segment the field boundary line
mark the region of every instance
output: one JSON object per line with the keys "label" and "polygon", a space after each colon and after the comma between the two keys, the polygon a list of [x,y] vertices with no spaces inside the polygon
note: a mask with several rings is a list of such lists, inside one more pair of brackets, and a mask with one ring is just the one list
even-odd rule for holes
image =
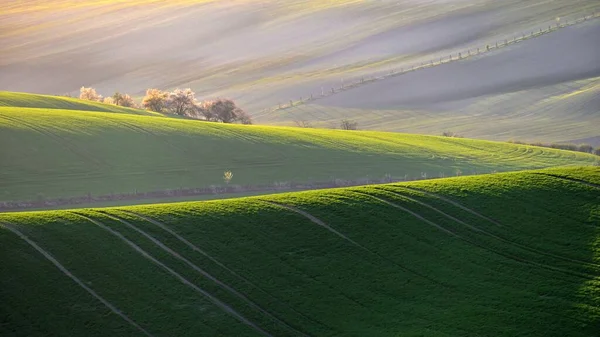
{"label": "field boundary line", "polygon": [[432,221],[425,218],[421,215],[397,204],[387,200],[362,192],[356,192],[355,192],[372,198],[393,207],[401,210],[432,226],[433,226],[453,236],[485,251],[490,252],[511,260],[528,265],[533,265],[541,268],[574,276],[589,280],[595,280],[596,276],[585,273],[576,272],[536,262],[501,252],[497,250],[489,248],[477,243],[439,225]]}
{"label": "field boundary line", "polygon": [[297,330],[268,311],[236,290],[187,259],[151,235],[124,219],[101,211],[96,210],[95,212],[99,213],[123,224],[124,225],[137,232],[174,257],[182,261],[194,270],[214,282],[221,287],[240,299],[251,307],[257,310],[275,321],[300,334],[304,336],[309,336]]}
{"label": "field boundary line", "polygon": [[169,267],[162,263],[117,231],[114,230],[100,222],[84,215],[71,211],[71,213],[77,215],[103,229],[117,237],[127,244],[131,248],[150,261],[163,269],[176,278],[181,282],[197,292],[203,295],[208,299],[216,306],[236,319],[252,328],[261,334],[266,336],[273,337],[273,336],[245,317],[234,309],[211,294],[205,290],[197,286]]}
{"label": "field boundary line", "polygon": [[145,335],[150,337],[154,336],[146,330],[126,315],[116,307],[102,297],[73,274],[49,253],[24,234],[11,225],[0,221],[0,227],[4,227],[18,236],[36,250],[48,260],[64,274],[73,280],[78,285],[98,300],[114,313],[116,314]]}
{"label": "field boundary line", "polygon": [[[279,104],[273,107],[264,109],[253,115],[254,118],[261,118],[278,111],[282,111],[329,97],[348,90],[412,72],[470,58],[476,56],[489,53],[502,48],[541,36],[552,33],[564,28],[576,25],[599,18],[600,14],[594,13],[561,24],[549,25],[547,30],[540,28],[539,31],[530,30],[530,33],[520,34],[510,39],[501,39],[483,46],[470,48],[459,52],[453,57],[452,52],[449,56],[438,58],[425,62],[420,62],[415,65],[400,68],[399,71],[395,69],[388,71],[383,70],[374,72],[370,75],[364,75],[358,80],[353,81],[346,85],[342,84],[340,88],[331,88],[331,90],[321,90],[321,94],[316,95],[310,94],[302,97],[297,101],[291,100],[286,104]],[[515,36],[515,34],[510,35]]]}
{"label": "field boundary line", "polygon": [[448,285],[441,282],[433,279],[425,275],[415,271],[400,264],[392,260],[388,257],[382,255],[367,248],[334,229],[321,220],[309,213],[296,207],[281,203],[267,200],[262,200],[263,202],[279,207],[286,209],[290,211],[301,215],[309,220],[314,223],[326,229],[337,236],[350,243],[356,247],[382,259],[398,267],[408,273],[411,273],[427,280],[436,284],[440,285],[444,287],[449,287]]}
{"label": "field boundary line", "polygon": [[574,182],[588,186],[595,188],[600,189],[600,185],[598,184],[587,182],[587,181],[575,178],[561,176],[549,173],[537,172],[531,172],[534,174],[546,176],[558,179]]}
{"label": "field boundary line", "polygon": [[593,267],[600,267],[597,263],[583,261],[549,253],[509,240],[492,233],[485,230],[469,224],[464,221],[457,218],[438,209],[437,208],[426,203],[408,196],[395,192],[375,187],[378,190],[387,192],[406,199],[428,208],[456,222],[465,226],[473,231],[481,233],[500,241],[506,243],[533,253],[539,254],[544,256],[556,258],[565,261],[577,263]]}

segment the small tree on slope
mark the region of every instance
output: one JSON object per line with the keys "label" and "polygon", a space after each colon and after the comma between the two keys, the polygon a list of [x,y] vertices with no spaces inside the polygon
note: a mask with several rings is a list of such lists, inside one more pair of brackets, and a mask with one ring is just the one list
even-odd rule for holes
{"label": "small tree on slope", "polygon": [[158,89],[151,88],[147,90],[146,95],[142,101],[142,105],[145,109],[157,112],[162,112],[165,110],[167,99],[169,94]]}
{"label": "small tree on slope", "polygon": [[103,100],[102,96],[98,94],[94,88],[88,87],[83,87],[83,85],[80,89],[80,94],[79,98],[85,100],[100,102]]}

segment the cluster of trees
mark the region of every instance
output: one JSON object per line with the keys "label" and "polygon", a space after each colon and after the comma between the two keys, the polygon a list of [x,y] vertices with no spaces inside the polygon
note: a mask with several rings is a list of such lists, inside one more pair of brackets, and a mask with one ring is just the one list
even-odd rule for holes
{"label": "cluster of trees", "polygon": [[[359,123],[354,120],[343,119],[340,124],[340,129],[345,130],[358,130],[358,124]],[[313,124],[309,121],[305,120],[295,120],[294,122],[297,127],[306,128],[313,128]],[[335,127],[331,127],[334,128],[335,130]]]}
{"label": "cluster of trees", "polygon": [[547,144],[539,142],[529,143],[524,142],[515,140],[509,140],[509,143],[528,145],[544,147],[559,149],[566,150],[581,152],[594,154],[600,156],[600,147],[595,148],[589,144],[583,144],[561,143],[553,143]]}
{"label": "cluster of trees", "polygon": [[442,136],[446,137],[457,138],[463,138],[463,136],[457,133],[450,131],[444,131],[442,134]]}
{"label": "cluster of trees", "polygon": [[182,116],[216,122],[230,123],[239,122],[243,124],[252,124],[251,117],[244,111],[236,106],[235,102],[229,99],[222,99],[199,101],[196,99],[195,94],[191,89],[176,89],[170,92],[152,88],[147,90],[146,93],[139,106],[128,94],[122,94],[118,92],[109,97],[104,97],[96,92],[94,88],[81,87],[79,99],[94,101],[126,107],[139,108],[143,108],[151,111],[163,113],[169,113]]}

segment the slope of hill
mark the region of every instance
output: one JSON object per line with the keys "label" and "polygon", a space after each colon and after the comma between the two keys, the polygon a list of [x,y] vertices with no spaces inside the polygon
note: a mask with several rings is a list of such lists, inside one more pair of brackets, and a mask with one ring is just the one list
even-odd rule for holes
{"label": "slope of hill", "polygon": [[[442,131],[450,129],[466,136],[497,140],[516,138],[545,142],[566,141],[600,136],[595,125],[600,124],[600,115],[598,111],[598,92],[600,88],[600,60],[596,41],[600,31],[600,19],[566,28],[475,57],[420,70],[353,88],[318,100],[312,103],[270,113],[256,115],[259,123],[291,125],[298,120],[307,120],[318,126],[338,125],[342,118],[356,119],[364,129],[440,134]],[[318,88],[313,88],[314,97],[319,97]]]}
{"label": "slope of hill", "polygon": [[297,193],[222,201],[186,203],[103,209],[0,214],[0,314],[3,318],[0,334],[6,336],[118,335],[123,336],[367,336],[596,336],[600,328],[600,207],[600,170],[596,168],[571,168],[452,178],[432,181]]}
{"label": "slope of hill", "polygon": [[28,93],[0,91],[0,107],[27,108],[61,109],[66,110],[92,111],[105,112],[111,112],[144,115],[162,116],[162,114],[144,110],[128,108],[109,104],[104,104],[97,102],[82,100],[76,98],[34,94]]}
{"label": "slope of hill", "polygon": [[55,94],[75,91],[82,85],[93,86],[106,95],[118,90],[138,96],[150,87],[169,89],[176,87],[190,87],[203,97],[232,97],[251,112],[319,91],[321,87],[339,86],[341,80],[409,65],[488,43],[555,24],[557,16],[566,21],[599,11],[600,7],[597,0],[550,0],[541,2],[537,0],[427,0],[367,1],[345,0],[330,1],[304,0],[157,1],[153,0],[109,1],[36,0],[3,4],[7,8],[0,15],[0,89]]}
{"label": "slope of hill", "polygon": [[74,110],[0,107],[0,201],[17,201],[92,195],[104,195],[224,185],[223,171],[233,171],[232,185],[255,185],[282,182],[326,182],[336,180],[381,180],[384,176],[405,179],[446,176],[571,165],[590,165],[598,162],[598,157],[586,154],[505,143],[402,134],[255,126],[229,125],[191,120]]}

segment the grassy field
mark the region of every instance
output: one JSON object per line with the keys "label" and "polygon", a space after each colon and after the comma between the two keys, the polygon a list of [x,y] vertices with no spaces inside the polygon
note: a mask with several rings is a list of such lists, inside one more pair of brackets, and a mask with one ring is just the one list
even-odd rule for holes
{"label": "grassy field", "polygon": [[[476,56],[372,82],[320,98],[320,86],[311,91],[318,100],[282,110],[257,114],[255,118],[259,123],[278,125],[294,125],[295,121],[306,120],[316,127],[329,127],[338,125],[343,118],[357,121],[361,129],[407,132],[438,135],[445,131],[453,131],[466,137],[505,141],[509,139],[548,142],[563,142],[598,137],[600,134],[595,126],[600,123],[598,111],[600,84],[600,68],[592,42],[600,32],[600,20],[596,19],[564,28]],[[310,91],[302,96],[308,99]],[[430,56],[428,62],[437,58]],[[555,49],[558,44],[562,50]]]}
{"label": "grassy field", "polygon": [[[512,144],[473,140],[377,132],[306,129],[278,127],[230,125],[197,121],[119,113],[40,108],[0,107],[0,201],[12,201],[153,191],[172,189],[224,185],[223,171],[233,171],[232,185],[256,185],[280,182],[324,182],[338,180],[380,181],[385,176],[404,179],[461,175],[571,165],[594,165],[599,157],[586,154]],[[68,99],[66,103],[81,104],[78,100]],[[43,100],[34,104],[48,105]],[[50,99],[51,104],[61,105]]]}
{"label": "grassy field", "polygon": [[0,214],[0,311],[2,336],[54,336],[75,335],[98,336],[212,336],[217,335],[262,336],[596,336],[600,328],[600,169],[581,167],[508,173],[366,187],[295,193],[228,200],[115,208]]}
{"label": "grassy field", "polygon": [[25,108],[36,108],[53,109],[70,110],[89,111],[108,112],[134,114],[153,116],[164,116],[161,114],[150,111],[123,107],[115,105],[104,104],[97,102],[82,100],[76,98],[56,96],[25,93],[0,91],[0,107]]}

